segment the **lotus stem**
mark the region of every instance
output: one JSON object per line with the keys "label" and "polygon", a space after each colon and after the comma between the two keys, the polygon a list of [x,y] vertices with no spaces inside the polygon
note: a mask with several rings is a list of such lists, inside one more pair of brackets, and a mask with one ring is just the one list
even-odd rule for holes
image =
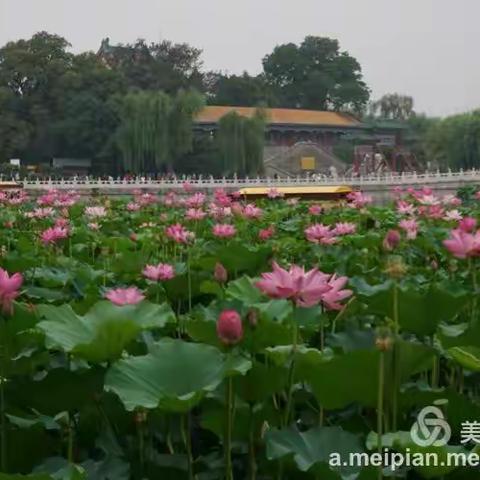
{"label": "lotus stem", "polygon": [[472,323],[475,322],[476,313],[477,307],[477,282],[476,265],[472,258],[470,258],[469,261],[469,268],[471,273],[472,281],[474,292],[472,303]]}
{"label": "lotus stem", "polygon": [[250,405],[250,421],[249,444],[249,480],[256,480],[256,475],[257,469],[255,447],[255,425],[254,420],[253,405]]}
{"label": "lotus stem", "polygon": [[139,421],[138,415],[140,414],[137,414],[137,423],[136,421],[137,426],[138,448],[139,458],[140,470],[142,478],[143,478],[144,474],[144,467],[145,463],[144,452],[145,448],[144,441],[143,422]]}
{"label": "lotus stem", "polygon": [[[378,390],[377,405],[377,446],[378,452],[381,456],[382,450],[383,419],[384,401],[385,360],[385,353],[380,350],[379,365]],[[383,480],[383,467],[379,465],[378,478],[379,480]]]}
{"label": "lotus stem", "polygon": [[288,396],[286,409],[285,413],[284,424],[288,425],[290,421],[292,407],[293,401],[293,388],[295,372],[295,360],[297,348],[298,334],[298,327],[295,321],[293,327],[293,340],[292,345],[291,360],[289,372],[288,383]]}
{"label": "lotus stem", "polygon": [[[0,350],[1,358],[0,385],[0,435],[1,439],[0,462],[1,472],[7,472],[7,434],[6,415],[5,394],[6,372],[6,354],[7,350],[5,345],[0,345],[1,351]],[[2,338],[6,338],[5,334],[6,324],[6,320],[1,318]]]}
{"label": "lotus stem", "polygon": [[398,402],[398,391],[400,382],[399,373],[399,322],[398,299],[398,284],[395,282],[393,290],[393,310],[394,332],[395,338],[393,348],[393,388],[392,411],[392,425],[393,431],[397,431]]}
{"label": "lotus stem", "polygon": [[226,390],[226,397],[225,401],[226,405],[226,423],[224,443],[225,471],[225,476],[226,480],[233,480],[233,472],[232,465],[231,448],[232,426],[232,418],[233,396],[233,381],[230,376],[227,381]]}
{"label": "lotus stem", "polygon": [[6,426],[5,403],[5,396],[4,387],[6,379],[4,377],[2,371],[2,375],[0,378],[0,400],[1,432],[1,459],[0,463],[2,472],[7,472],[7,437]]}
{"label": "lotus stem", "polygon": [[67,449],[67,458],[69,463],[74,463],[74,456],[73,452],[74,442],[74,436],[71,418],[69,416],[68,424],[68,428]]}
{"label": "lotus stem", "polygon": [[188,303],[189,313],[192,309],[192,295],[191,268],[190,251],[188,251],[187,254],[187,271],[188,291]]}
{"label": "lotus stem", "polygon": [[193,457],[192,453],[191,432],[191,413],[189,412],[182,416],[181,422],[182,426],[182,434],[184,441],[187,455],[188,467],[188,480],[194,480]]}

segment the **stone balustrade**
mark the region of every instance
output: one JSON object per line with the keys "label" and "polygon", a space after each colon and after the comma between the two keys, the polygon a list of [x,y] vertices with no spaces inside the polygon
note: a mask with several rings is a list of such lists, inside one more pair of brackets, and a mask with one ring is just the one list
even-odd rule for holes
{"label": "stone balustrade", "polygon": [[[111,177],[104,179],[90,177],[80,178],[66,178],[56,179],[50,178],[17,180],[26,190],[64,189],[83,190],[93,190],[97,189],[102,191],[117,190],[149,189],[158,191],[183,188],[186,181],[197,189],[212,189],[221,187],[231,189],[260,186],[269,187],[277,187],[312,186],[316,185],[323,186],[346,184],[357,188],[368,187],[383,187],[446,184],[461,184],[480,182],[480,170],[474,170],[465,171],[429,172],[418,174],[416,172],[399,174],[393,173],[359,176],[335,176],[317,175],[284,177],[226,178],[201,177],[196,178],[180,177],[159,180],[146,177],[137,177],[129,180]],[[4,176],[3,180],[8,180]]]}

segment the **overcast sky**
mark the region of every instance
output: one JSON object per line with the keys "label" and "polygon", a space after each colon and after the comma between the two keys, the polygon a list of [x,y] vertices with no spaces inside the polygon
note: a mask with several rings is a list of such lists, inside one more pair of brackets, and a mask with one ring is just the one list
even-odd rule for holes
{"label": "overcast sky", "polygon": [[261,58],[279,43],[299,42],[307,35],[327,36],[339,39],[342,48],[358,58],[374,99],[390,91],[413,95],[417,110],[433,115],[447,115],[480,107],[480,0],[0,0],[0,45],[12,40],[28,37],[41,29],[62,35],[70,41],[74,51],[97,50],[102,39],[108,36],[112,42],[131,42],[138,38],[154,41],[165,39],[188,43],[202,49],[205,68],[240,73],[245,70],[253,74],[261,71]]}

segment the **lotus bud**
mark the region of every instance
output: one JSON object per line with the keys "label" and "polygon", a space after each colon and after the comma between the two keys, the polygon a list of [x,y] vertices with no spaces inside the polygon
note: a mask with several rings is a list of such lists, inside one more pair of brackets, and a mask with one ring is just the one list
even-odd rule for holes
{"label": "lotus bud", "polygon": [[219,262],[217,262],[214,269],[214,277],[216,281],[222,284],[226,283],[228,279],[228,273],[224,266]]}
{"label": "lotus bud", "polygon": [[398,245],[400,243],[401,237],[400,233],[396,230],[389,230],[386,235],[383,242],[383,248],[388,251],[391,251],[395,249]]}
{"label": "lotus bud", "polygon": [[219,316],[217,323],[217,336],[224,345],[234,345],[240,342],[243,337],[243,329],[242,320],[238,312],[234,310],[223,310]]}
{"label": "lotus bud", "polygon": [[129,237],[131,241],[136,242],[138,238],[136,233],[131,233]]}
{"label": "lotus bud", "polygon": [[430,267],[434,270],[438,270],[438,261],[437,263],[436,259],[433,259],[430,264]]}

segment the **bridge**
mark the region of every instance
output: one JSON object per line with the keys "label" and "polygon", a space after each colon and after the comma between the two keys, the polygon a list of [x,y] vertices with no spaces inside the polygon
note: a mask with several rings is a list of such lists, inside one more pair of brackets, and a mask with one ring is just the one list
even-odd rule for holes
{"label": "bridge", "polygon": [[455,193],[460,187],[470,184],[480,184],[480,170],[473,169],[468,171],[446,172],[405,173],[397,174],[393,173],[373,174],[362,176],[347,176],[335,175],[280,177],[229,178],[225,177],[221,178],[206,177],[190,178],[186,176],[163,179],[156,179],[145,177],[137,177],[132,179],[112,178],[104,179],[87,177],[83,178],[59,178],[29,179],[17,180],[25,189],[34,195],[49,189],[74,190],[86,195],[96,192],[108,195],[123,195],[131,193],[134,189],[141,189],[145,191],[160,192],[170,190],[182,190],[187,181],[194,189],[209,191],[218,188],[224,188],[228,190],[234,190],[247,187],[314,186],[343,185],[349,185],[372,195],[377,201],[388,200],[392,187],[416,187],[427,186],[439,194]]}

